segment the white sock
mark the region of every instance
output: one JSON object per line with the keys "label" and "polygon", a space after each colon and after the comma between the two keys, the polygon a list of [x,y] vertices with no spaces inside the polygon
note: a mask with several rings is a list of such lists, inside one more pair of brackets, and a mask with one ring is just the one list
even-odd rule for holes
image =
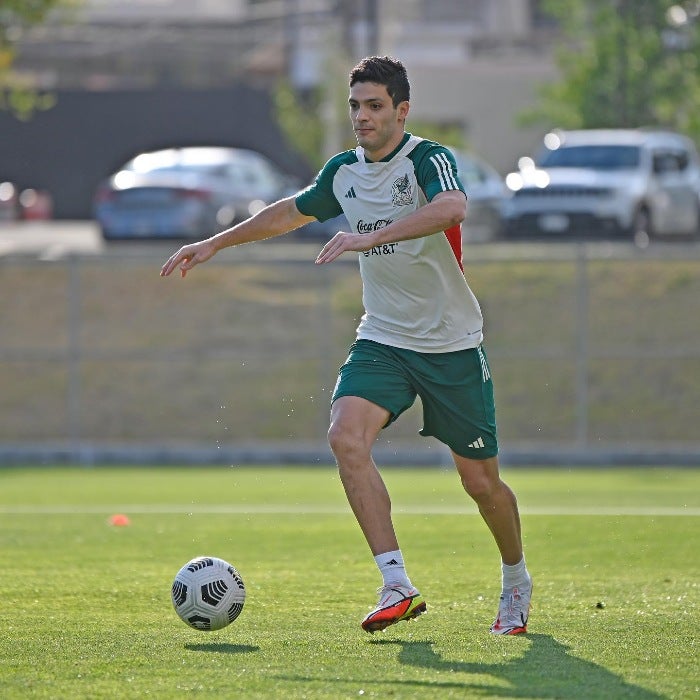
{"label": "white sock", "polygon": [[508,565],[502,562],[502,591],[509,591],[516,587],[525,585],[530,586],[531,579],[525,563],[525,558],[523,557],[520,562],[514,565]]}
{"label": "white sock", "polygon": [[399,583],[400,584],[411,587],[412,585],[406,573],[403,558],[400,550],[396,550],[380,554],[374,557],[376,563],[383,578],[384,585]]}

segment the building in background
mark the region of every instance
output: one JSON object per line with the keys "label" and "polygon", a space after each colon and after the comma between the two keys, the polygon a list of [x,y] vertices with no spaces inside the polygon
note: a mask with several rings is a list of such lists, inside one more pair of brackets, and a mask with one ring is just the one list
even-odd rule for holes
{"label": "building in background", "polygon": [[[413,87],[412,116],[419,121],[460,128],[470,149],[482,155],[504,173],[513,168],[519,156],[531,151],[542,135],[540,128],[518,126],[517,115],[536,101],[537,86],[557,76],[551,52],[556,29],[542,14],[537,0],[201,0],[194,5],[188,0],[86,0],[77,7],[54,14],[48,23],[25,31],[21,36],[16,67],[43,89],[105,91],[163,88],[218,89],[244,82],[260,87],[270,86],[284,75],[302,92],[334,78],[329,67],[340,63],[344,71],[364,54],[391,54],[400,57],[408,67]],[[345,115],[329,113],[328,153],[338,147],[332,126],[344,127]]]}

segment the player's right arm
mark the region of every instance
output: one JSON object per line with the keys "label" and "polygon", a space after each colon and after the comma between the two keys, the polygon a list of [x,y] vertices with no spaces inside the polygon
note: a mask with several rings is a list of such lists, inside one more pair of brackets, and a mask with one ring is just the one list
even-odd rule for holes
{"label": "player's right arm", "polygon": [[207,261],[219,251],[224,248],[274,237],[288,232],[314,220],[314,217],[301,214],[297,208],[294,196],[270,204],[248,219],[207,239],[183,246],[166,261],[160,272],[160,276],[168,276],[179,266],[182,278],[196,265]]}

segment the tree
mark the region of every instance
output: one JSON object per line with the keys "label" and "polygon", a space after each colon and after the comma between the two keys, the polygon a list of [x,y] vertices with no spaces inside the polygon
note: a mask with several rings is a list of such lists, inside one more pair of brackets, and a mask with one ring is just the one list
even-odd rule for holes
{"label": "tree", "polygon": [[51,11],[59,6],[66,6],[76,4],[74,0],[2,0],[0,7],[0,109],[8,110],[21,119],[28,119],[36,110],[50,108],[56,102],[53,95],[37,91],[28,78],[23,78],[13,72],[12,68],[16,55],[16,45],[23,32],[29,27],[44,22]]}
{"label": "tree", "polygon": [[546,12],[559,21],[563,31],[564,41],[557,51],[556,58],[562,77],[561,82],[542,87],[539,107],[522,116],[525,122],[546,122],[548,127],[583,128],[662,126],[679,130],[700,141],[700,0],[677,2],[670,0],[546,0],[543,6]]}

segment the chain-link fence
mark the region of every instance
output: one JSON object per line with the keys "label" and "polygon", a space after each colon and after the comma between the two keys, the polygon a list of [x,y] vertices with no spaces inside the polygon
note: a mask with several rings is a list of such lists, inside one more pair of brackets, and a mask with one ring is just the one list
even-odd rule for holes
{"label": "chain-link fence", "polygon": [[[332,461],[325,441],[330,393],[362,312],[360,281],[356,263],[349,258],[324,267],[313,265],[316,246],[265,243],[225,252],[184,279],[159,277],[158,270],[170,249],[117,249],[102,257],[76,257],[50,263],[10,257],[0,261],[1,321],[0,354],[0,462],[29,461],[151,461],[155,462]],[[495,380],[500,437],[503,461],[619,461],[700,463],[700,253],[696,245],[651,246],[645,252],[623,245],[477,246],[466,251],[466,273],[486,316],[486,346]],[[419,403],[384,433],[377,448],[383,461],[445,463],[448,456],[438,442],[418,436],[421,418]]]}

